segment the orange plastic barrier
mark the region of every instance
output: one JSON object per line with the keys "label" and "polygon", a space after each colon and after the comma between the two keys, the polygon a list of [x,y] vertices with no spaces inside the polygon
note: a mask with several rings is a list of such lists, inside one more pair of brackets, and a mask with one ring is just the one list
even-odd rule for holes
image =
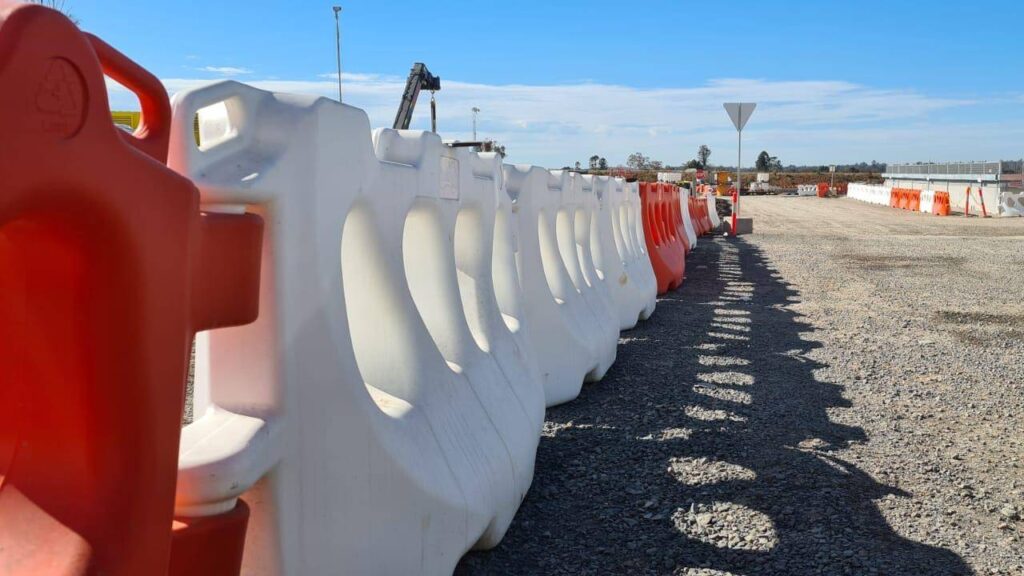
{"label": "orange plastic barrier", "polygon": [[907,191],[907,209],[913,211],[920,211],[920,200],[921,190],[912,189]]}
{"label": "orange plastic barrier", "polygon": [[697,198],[690,198],[689,203],[691,218],[695,224],[695,228],[698,235],[703,235],[707,232],[704,220],[700,215],[700,210],[701,204]]}
{"label": "orange plastic barrier", "polygon": [[679,205],[678,188],[669,184],[662,183],[640,182],[639,186],[642,205],[642,217],[646,243],[650,260],[656,276],[659,295],[679,286],[682,282],[685,271],[685,249],[672,218],[672,203]]}
{"label": "orange plastic barrier", "polygon": [[816,192],[819,198],[826,198],[829,191],[829,185],[826,183],[818,183]]}
{"label": "orange plastic barrier", "polygon": [[[166,92],[159,80],[96,38],[83,34],[60,13],[34,4],[0,10],[0,268],[0,486],[0,572],[5,576],[153,576],[193,574],[224,576],[237,574],[247,515],[244,505],[223,515],[172,526],[183,398],[191,342],[196,331],[251,322],[257,315],[262,219],[252,214],[201,214],[197,189],[188,181],[165,167],[171,111]],[[103,71],[139,96],[144,118],[134,136],[111,124]]]}
{"label": "orange plastic barrier", "polygon": [[951,213],[950,196],[948,192],[936,192],[935,195],[931,214],[943,216],[947,216]]}
{"label": "orange plastic barrier", "polygon": [[705,231],[705,235],[711,233],[713,229],[713,225],[710,216],[709,211],[709,207],[706,201],[699,201],[698,199],[697,203],[699,206]]}
{"label": "orange plastic barrier", "polygon": [[921,190],[917,189],[911,189],[893,188],[891,193],[890,206],[906,210],[919,211],[920,207],[920,200]]}
{"label": "orange plastic barrier", "polygon": [[700,236],[711,232],[713,228],[708,211],[708,204],[704,199],[690,197],[688,205],[691,217],[694,223],[696,235]]}

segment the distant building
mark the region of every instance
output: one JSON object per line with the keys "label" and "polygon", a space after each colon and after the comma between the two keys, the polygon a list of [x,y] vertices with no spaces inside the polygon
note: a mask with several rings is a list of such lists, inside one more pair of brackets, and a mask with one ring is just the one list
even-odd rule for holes
{"label": "distant building", "polygon": [[962,211],[967,203],[967,190],[971,190],[971,213],[979,211],[979,189],[983,196],[987,211],[991,214],[1019,214],[1022,198],[1022,161],[1000,162],[960,162],[940,163],[888,164],[883,176],[886,186],[950,192],[950,204],[952,209]]}

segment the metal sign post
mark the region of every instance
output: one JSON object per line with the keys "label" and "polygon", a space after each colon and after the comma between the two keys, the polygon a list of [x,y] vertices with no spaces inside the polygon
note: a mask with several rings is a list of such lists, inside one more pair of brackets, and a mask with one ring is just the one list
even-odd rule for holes
{"label": "metal sign post", "polygon": [[733,209],[732,228],[732,232],[735,237],[736,234],[736,228],[739,209],[739,198],[742,185],[741,175],[742,159],[742,131],[753,112],[756,107],[756,103],[724,103],[723,105],[738,132],[738,154],[736,188],[736,197]]}

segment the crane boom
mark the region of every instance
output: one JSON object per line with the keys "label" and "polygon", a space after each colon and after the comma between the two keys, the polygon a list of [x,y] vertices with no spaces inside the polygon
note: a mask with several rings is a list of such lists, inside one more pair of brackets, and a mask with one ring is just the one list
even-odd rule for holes
{"label": "crane boom", "polygon": [[393,126],[394,129],[408,129],[420,91],[424,89],[432,92],[441,89],[440,77],[432,75],[423,63],[417,62],[412,66]]}

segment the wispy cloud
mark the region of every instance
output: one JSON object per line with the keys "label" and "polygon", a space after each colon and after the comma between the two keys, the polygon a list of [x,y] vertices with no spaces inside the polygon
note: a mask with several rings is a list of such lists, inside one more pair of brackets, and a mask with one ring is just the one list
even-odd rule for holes
{"label": "wispy cloud", "polygon": [[[437,93],[439,127],[446,138],[471,138],[471,107],[481,108],[479,134],[506,143],[512,161],[561,166],[599,153],[615,165],[635,150],[673,164],[691,159],[702,142],[713,148],[712,162],[735,163],[735,134],[722,107],[722,101],[758,101],[759,106],[744,135],[744,150],[766,149],[787,163],[827,163],[833,161],[920,159],[949,152],[949,142],[937,147],[934,139],[942,126],[928,127],[931,114],[980,104],[978,100],[938,97],[907,89],[882,89],[839,80],[782,81],[725,78],[686,88],[644,88],[587,82],[547,85],[508,84],[500,85],[444,80],[442,92]],[[373,126],[389,126],[404,88],[404,78],[368,73],[343,73],[344,102],[365,109]],[[333,98],[337,92],[336,73],[325,73],[312,80],[254,80],[247,82],[264,90],[318,95]],[[170,93],[204,84],[210,80],[175,78],[163,80]],[[420,105],[414,118],[413,128],[429,128],[429,106]],[[246,68],[206,67],[211,72],[245,74]],[[974,157],[978,154],[967,150],[958,156]],[[750,163],[755,151],[744,160]]]}
{"label": "wispy cloud", "polygon": [[217,74],[227,77],[242,75],[252,74],[253,70],[241,67],[223,66],[206,66],[198,68],[198,70]]}
{"label": "wispy cloud", "polygon": [[[404,80],[398,76],[374,74],[343,72],[341,76],[343,82],[358,82],[362,83],[375,82],[397,82]],[[336,81],[338,74],[337,72],[329,72],[316,75],[319,78],[324,78]]]}

